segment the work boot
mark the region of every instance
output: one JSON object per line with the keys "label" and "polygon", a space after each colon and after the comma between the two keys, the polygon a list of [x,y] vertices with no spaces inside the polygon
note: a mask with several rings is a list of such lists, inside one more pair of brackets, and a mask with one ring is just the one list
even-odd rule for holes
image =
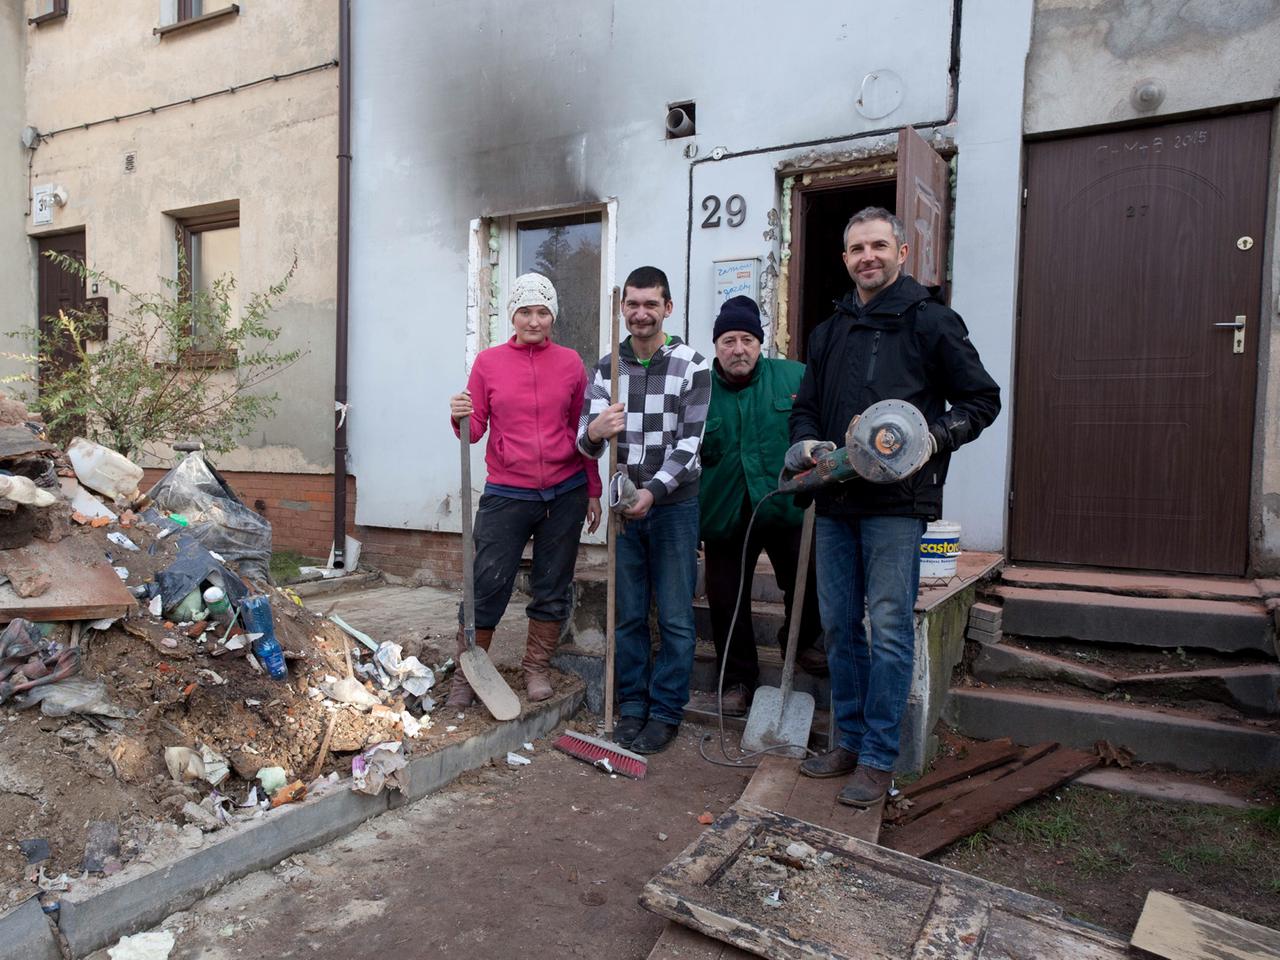
{"label": "work boot", "polygon": [[665,722],[651,717],[632,743],[630,749],[637,754],[645,755],[658,753],[666,749],[674,740],[678,733],[679,725]]}
{"label": "work boot", "polygon": [[557,621],[546,621],[530,619],[528,623],[528,630],[526,652],[522,662],[528,699],[533,703],[552,697],[553,689],[549,675],[550,661],[559,641],[562,623]]}
{"label": "work boot", "polygon": [[643,729],[646,723],[644,718],[625,716],[620,718],[614,729],[613,739],[619,746],[629,749],[638,735]]}
{"label": "work boot", "polygon": [[[466,678],[459,659],[451,679],[449,694],[444,705],[448,708],[463,710],[474,704],[476,698],[474,692]],[[477,628],[475,632],[475,641],[478,648],[488,651],[492,640],[494,630]],[[460,656],[467,648],[463,627],[459,626],[456,641],[456,656]]]}
{"label": "work boot", "polygon": [[885,771],[858,764],[853,776],[837,798],[838,802],[850,806],[861,808],[868,808],[878,803],[885,797],[893,778],[893,771]]}
{"label": "work boot", "polygon": [[796,659],[796,663],[806,672],[815,677],[829,677],[829,666],[825,649],[820,642],[814,645],[798,651]]}
{"label": "work boot", "polygon": [[834,778],[854,771],[858,764],[858,755],[842,747],[838,747],[819,756],[806,759],[800,766],[800,772],[804,775],[816,778]]}

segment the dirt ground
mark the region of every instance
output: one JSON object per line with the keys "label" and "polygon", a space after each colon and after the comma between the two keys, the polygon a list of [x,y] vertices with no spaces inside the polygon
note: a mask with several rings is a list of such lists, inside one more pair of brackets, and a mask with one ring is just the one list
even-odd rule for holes
{"label": "dirt ground", "polygon": [[[701,729],[686,723],[672,748],[651,759],[644,781],[614,778],[550,749],[553,737],[535,742],[531,766],[490,766],[468,774],[444,791],[369,822],[346,837],[232,884],[163,923],[178,939],[170,960],[248,960],[252,958],[492,958],[607,957],[613,960],[647,957],[665,922],[638,906],[642,885],[705,829],[696,818],[706,810],[717,815],[739,797],[749,777],[745,771],[713,766],[697,754]],[[108,960],[102,950],[92,960]]]}
{"label": "dirt ground", "polygon": [[[201,642],[188,636],[185,627],[150,617],[142,608],[106,631],[85,631],[80,642],[84,664],[77,679],[103,680],[109,701],[128,716],[120,718],[89,716],[45,717],[37,706],[20,711],[11,702],[0,709],[0,912],[37,891],[40,878],[66,874],[73,884],[85,868],[90,836],[107,838],[97,870],[111,874],[144,853],[149,844],[171,840],[174,827],[185,822],[181,807],[211,795],[207,782],[173,782],[164,764],[165,747],[206,745],[227,758],[232,772],[216,791],[238,802],[245,798],[260,767],[282,766],[289,780],[308,779],[332,718],[334,732],[321,772],[349,776],[352,756],[381,741],[404,741],[406,755],[418,755],[471,736],[493,723],[483,710],[470,710],[461,718],[438,707],[416,739],[407,737],[399,717],[404,698],[392,694],[370,713],[342,707],[318,694],[323,679],[346,676],[343,633],[337,626],[283,592],[270,589],[276,634],[288,658],[290,678],[278,683],[254,669],[242,652],[221,651],[212,632]],[[442,664],[452,655],[453,599],[443,591],[402,591],[401,620],[392,622],[360,608],[372,599],[370,590],[342,601],[325,597],[325,607],[343,607],[349,623],[380,641],[394,640],[430,667]],[[144,582],[165,566],[172,545],[153,539],[152,530],[136,524],[125,531],[142,549],[116,561],[129,564],[129,586]],[[504,626],[500,667],[518,694],[524,694],[518,664],[525,622],[515,615]],[[75,530],[74,536],[104,539],[111,528]],[[32,841],[48,843],[47,858],[28,856]],[[72,629],[66,623],[55,625],[53,638],[68,642]],[[357,663],[370,658],[357,642],[347,641]],[[442,702],[448,681],[429,692]],[[557,689],[576,681],[557,675]]]}

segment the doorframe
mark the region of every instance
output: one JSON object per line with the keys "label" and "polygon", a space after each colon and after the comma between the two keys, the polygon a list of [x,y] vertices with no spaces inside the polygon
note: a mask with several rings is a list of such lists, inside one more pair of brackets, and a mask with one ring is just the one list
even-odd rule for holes
{"label": "doorframe", "polygon": [[800,337],[792,335],[790,318],[799,316],[801,295],[800,284],[791,282],[793,276],[802,277],[805,252],[801,224],[802,201],[805,196],[853,187],[895,182],[897,177],[897,151],[855,162],[816,170],[796,171],[781,171],[780,193],[782,215],[787,224],[789,238],[782,245],[778,286],[778,315],[776,319],[774,340],[778,355],[796,360]]}
{"label": "doorframe", "polygon": [[[1007,562],[1018,562],[1012,551],[1015,523],[1013,504],[1017,483],[1017,419],[1021,414],[1016,400],[1021,372],[1020,353],[1024,303],[1027,230],[1025,213],[1031,148],[1037,144],[1112,132],[1134,131],[1186,121],[1193,122],[1249,113],[1270,113],[1271,139],[1267,167],[1268,198],[1264,232],[1264,262],[1258,300],[1258,347],[1249,476],[1248,519],[1245,577],[1252,577],[1264,571],[1280,572],[1280,554],[1269,559],[1259,556],[1265,533],[1263,513],[1267,403],[1270,374],[1272,333],[1280,316],[1280,277],[1275,266],[1276,247],[1280,242],[1280,129],[1280,101],[1267,100],[1102,123],[1022,136],[1020,165],[1021,213],[1018,219],[1018,231],[1013,334],[1010,346],[1008,469],[1004,514],[1004,551]],[[1124,567],[1126,573],[1179,574],[1175,571]],[[1280,397],[1276,409],[1280,414]]]}

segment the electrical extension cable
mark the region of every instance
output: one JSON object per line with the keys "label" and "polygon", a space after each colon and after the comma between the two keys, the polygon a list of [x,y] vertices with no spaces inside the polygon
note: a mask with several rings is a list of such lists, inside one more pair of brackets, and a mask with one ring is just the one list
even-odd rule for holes
{"label": "electrical extension cable", "polygon": [[[760,509],[769,498],[781,494],[794,495],[794,491],[774,490],[763,496],[752,512],[745,533],[740,564],[740,577],[739,588],[720,664],[717,688],[717,710],[720,752],[724,759],[719,760],[707,755],[706,745],[715,735],[708,732],[699,743],[699,752],[704,760],[716,765],[750,769],[757,767],[758,763],[744,762],[778,750],[795,748],[793,744],[781,744],[751,752],[739,752],[737,757],[731,757],[725,737],[723,706],[723,685],[729,648],[737,623],[748,575],[747,560],[752,529]],[[803,607],[804,598],[793,596],[791,616],[799,616],[803,611],[795,609],[797,603]],[[817,755],[806,747],[806,755]]]}

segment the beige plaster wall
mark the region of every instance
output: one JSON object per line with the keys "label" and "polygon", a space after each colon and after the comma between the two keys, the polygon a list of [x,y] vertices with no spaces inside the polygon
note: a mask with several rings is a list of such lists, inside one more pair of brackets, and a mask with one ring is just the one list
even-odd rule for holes
{"label": "beige plaster wall", "polygon": [[[26,79],[28,121],[52,136],[42,142],[34,157],[34,183],[55,183],[68,191],[69,203],[56,211],[51,232],[84,226],[89,262],[136,289],[157,289],[159,275],[171,276],[175,270],[173,212],[236,199],[240,212],[240,288],[243,295],[279,280],[297,254],[299,268],[273,322],[284,329],[280,345],[307,351],[299,362],[264,387],[281,395],[277,416],[259,426],[241,449],[218,458],[219,466],[234,470],[321,472],[332,468],[332,408],[337,208],[337,70],[332,68],[85,129],[77,126],[333,61],[337,52],[337,5],[291,0],[243,4],[240,14],[157,38],[152,31],[160,21],[161,3],[107,4],[71,0],[69,17],[29,34]],[[136,156],[134,172],[126,172],[124,158],[131,151]],[[112,311],[124,306],[114,294]]]}
{"label": "beige plaster wall", "polygon": [[[1037,0],[1027,71],[1024,128],[1027,135],[1043,135],[1106,124],[1137,122],[1240,105],[1273,103],[1280,94],[1280,4],[1266,0],[1232,3],[1209,0],[1157,3],[1146,0]],[[1273,137],[1267,236],[1269,269],[1264,276],[1259,323],[1252,328],[1259,339],[1259,379],[1251,501],[1250,565],[1256,573],[1280,572],[1280,324],[1275,323],[1280,306],[1280,234],[1277,230],[1275,185],[1280,181],[1279,127]],[[1153,110],[1138,110],[1129,99],[1134,86],[1152,79],[1164,89],[1164,100]]]}
{"label": "beige plaster wall", "polygon": [[[31,244],[26,235],[25,226],[29,209],[27,167],[27,151],[20,142],[20,130],[27,124],[24,90],[26,19],[21,3],[0,4],[0,189],[3,199],[0,209],[0,280],[0,335],[29,327],[35,319],[34,290]],[[25,373],[25,365],[0,358],[0,377]],[[23,352],[27,347],[22,343],[0,336],[0,352]],[[0,387],[11,394],[20,392],[19,386]]]}

